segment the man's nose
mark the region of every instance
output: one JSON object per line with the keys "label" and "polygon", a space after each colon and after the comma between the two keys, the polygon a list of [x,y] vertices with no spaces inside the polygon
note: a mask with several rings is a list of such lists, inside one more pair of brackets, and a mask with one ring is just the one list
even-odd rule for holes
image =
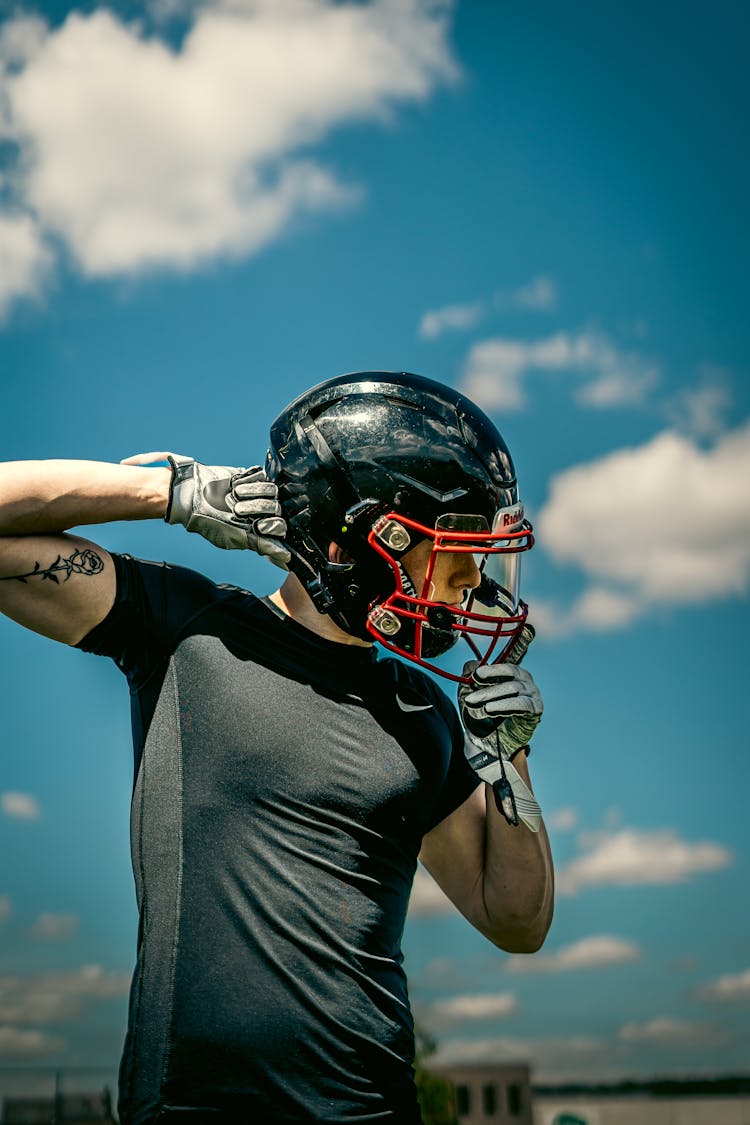
{"label": "man's nose", "polygon": [[473,554],[467,552],[456,556],[455,568],[453,575],[453,584],[458,587],[465,589],[475,589],[481,584],[481,573]]}

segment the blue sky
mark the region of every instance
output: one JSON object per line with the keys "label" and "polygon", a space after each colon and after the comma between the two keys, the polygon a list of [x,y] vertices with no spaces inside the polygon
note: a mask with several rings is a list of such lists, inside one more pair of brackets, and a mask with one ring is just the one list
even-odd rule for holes
{"label": "blue sky", "polygon": [[[0,5],[0,457],[118,459],[145,449],[173,449],[212,463],[249,464],[263,459],[269,420],[300,390],[344,370],[407,368],[465,389],[492,415],[510,445],[538,541],[525,569],[525,592],[540,633],[528,660],[547,705],[532,757],[535,786],[549,823],[560,888],[555,920],[543,952],[519,961],[488,946],[419,875],[405,941],[414,1009],[450,1058],[528,1057],[538,1078],[715,1073],[748,1069],[747,739],[743,715],[750,560],[750,394],[746,294],[748,166],[744,4],[715,5],[444,2],[329,3],[323,0],[157,0],[145,5]],[[3,705],[0,823],[0,1064],[112,1064],[118,1059],[135,941],[135,911],[127,843],[130,760],[127,690],[115,668],[0,622]],[[192,565],[217,578],[269,592],[276,576],[260,559],[220,552],[163,524],[118,525],[93,533],[105,547]]]}

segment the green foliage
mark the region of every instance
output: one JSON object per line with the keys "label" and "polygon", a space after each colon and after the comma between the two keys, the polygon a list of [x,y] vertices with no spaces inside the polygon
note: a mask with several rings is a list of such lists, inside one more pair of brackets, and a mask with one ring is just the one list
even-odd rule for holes
{"label": "green foliage", "polygon": [[425,1069],[424,1060],[436,1052],[437,1044],[424,1030],[417,1027],[415,1031],[415,1077],[423,1125],[457,1125],[452,1084]]}

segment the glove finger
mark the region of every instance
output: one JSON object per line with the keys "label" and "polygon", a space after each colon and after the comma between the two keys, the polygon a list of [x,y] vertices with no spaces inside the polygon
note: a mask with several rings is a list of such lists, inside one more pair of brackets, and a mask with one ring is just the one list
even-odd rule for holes
{"label": "glove finger", "polygon": [[276,538],[282,538],[286,534],[287,526],[285,520],[278,518],[267,518],[258,520],[256,529],[261,535]]}
{"label": "glove finger", "polygon": [[488,686],[470,691],[462,700],[465,705],[471,707],[477,707],[487,704],[491,701],[500,698],[513,698],[517,697],[522,687],[514,680]]}
{"label": "glove finger", "polygon": [[501,720],[510,716],[527,716],[541,714],[540,710],[532,700],[524,696],[517,696],[510,699],[498,700],[481,707],[464,707],[461,715],[467,715],[472,719],[477,721],[494,720]]}
{"label": "glove finger", "polygon": [[263,516],[280,516],[281,512],[281,508],[275,500],[258,498],[251,501],[234,501],[232,506],[234,514],[239,518],[247,519],[251,519]]}
{"label": "glove finger", "polygon": [[232,491],[237,498],[243,500],[258,497],[271,498],[276,499],[278,492],[277,485],[267,481],[250,481],[250,482],[234,479],[232,487]]}
{"label": "glove finger", "polygon": [[264,470],[259,466],[254,466],[243,469],[237,469],[236,480],[244,482],[263,481],[268,480]]}
{"label": "glove finger", "polygon": [[504,662],[491,665],[481,665],[474,670],[473,678],[479,682],[486,683],[493,683],[515,679],[526,680],[531,678],[530,674],[526,669],[520,668],[515,664]]}
{"label": "glove finger", "polygon": [[522,715],[534,715],[542,713],[538,703],[533,699],[523,694],[510,699],[496,700],[487,703],[483,710],[485,714],[490,716],[515,714]]}

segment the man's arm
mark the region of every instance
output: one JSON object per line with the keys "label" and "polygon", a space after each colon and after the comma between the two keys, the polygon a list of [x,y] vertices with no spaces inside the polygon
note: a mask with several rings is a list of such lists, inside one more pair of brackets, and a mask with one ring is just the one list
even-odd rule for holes
{"label": "man's arm", "polygon": [[[71,527],[117,521],[164,518],[200,535],[222,549],[251,549],[286,570],[291,554],[282,540],[286,530],[276,489],[259,466],[248,469],[204,465],[190,457],[166,453],[139,454],[119,464],[82,461],[41,461],[0,464],[0,611],[33,630],[74,645],[105,617],[115,600],[115,567],[108,553],[90,542],[63,534]],[[144,467],[168,459],[171,468]]]}
{"label": "man's arm", "polygon": [[527,622],[503,662],[483,666],[468,662],[457,694],[464,732],[464,751],[470,765],[485,782],[457,809],[425,837],[421,859],[448,896],[481,932],[503,950],[511,952],[533,952],[541,947],[552,920],[554,897],[553,866],[547,834],[530,783],[527,761],[528,744],[543,714],[542,698],[531,675],[519,666],[536,634]]}
{"label": "man's arm", "polygon": [[[541,947],[552,920],[554,891],[553,868],[548,838],[543,823],[535,833],[523,824],[511,825],[497,809],[491,785],[483,784],[476,789],[465,802],[424,837],[420,859],[441,888],[473,925],[498,947],[513,953],[535,952]],[[513,762],[525,782],[531,788],[525,757],[522,753]]]}
{"label": "man's arm", "polygon": [[65,533],[69,528],[122,520],[164,518],[169,498],[171,470],[166,468],[146,468],[87,461],[50,461],[10,462],[0,465],[0,611],[28,628],[65,643],[75,644],[105,617],[114,602],[115,591],[114,563],[107,552],[95,544]]}

